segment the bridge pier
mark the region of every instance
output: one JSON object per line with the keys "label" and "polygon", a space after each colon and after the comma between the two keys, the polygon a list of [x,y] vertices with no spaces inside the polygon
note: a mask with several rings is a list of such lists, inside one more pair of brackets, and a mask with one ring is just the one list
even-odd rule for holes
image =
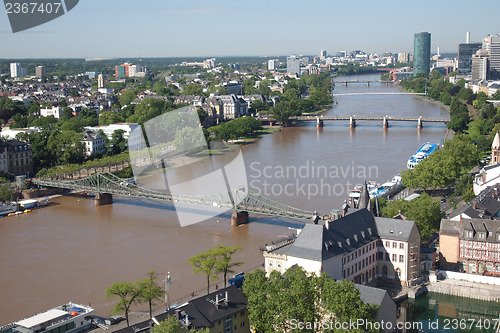
{"label": "bridge pier", "polygon": [[348,85],[347,81],[346,83],[345,81],[345,87],[349,86]]}
{"label": "bridge pier", "polygon": [[320,119],[318,116],[317,119],[317,127],[323,127],[324,125],[323,119]]}
{"label": "bridge pier", "polygon": [[389,124],[386,116],[385,118],[384,116],[383,121],[383,128],[386,129],[389,127]]}
{"label": "bridge pier", "polygon": [[111,204],[113,203],[112,194],[106,193],[98,193],[95,197],[95,205],[98,206],[104,205]]}
{"label": "bridge pier", "polygon": [[370,87],[370,83],[371,82],[367,81],[367,87]]}
{"label": "bridge pier", "polygon": [[241,211],[239,212],[233,212],[231,220],[231,226],[238,226],[240,225],[249,223],[249,213],[246,211]]}
{"label": "bridge pier", "polygon": [[420,116],[417,121],[417,128],[420,132],[422,129],[423,125],[422,121],[422,117]]}
{"label": "bridge pier", "polygon": [[356,120],[352,117],[350,117],[350,120],[349,127],[352,129],[356,127]]}

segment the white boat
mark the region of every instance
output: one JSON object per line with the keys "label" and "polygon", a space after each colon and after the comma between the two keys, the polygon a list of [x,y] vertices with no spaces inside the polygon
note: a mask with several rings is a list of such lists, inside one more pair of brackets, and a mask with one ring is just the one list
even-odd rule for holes
{"label": "white boat", "polygon": [[439,148],[439,146],[440,145],[427,142],[420,147],[415,154],[411,156],[407,163],[407,168],[412,169],[419,163],[425,159],[431,154]]}
{"label": "white boat", "polygon": [[0,216],[4,216],[9,214],[11,213],[15,213],[18,209],[18,205],[16,204],[11,203],[7,204],[0,204]]}
{"label": "white boat", "polygon": [[95,326],[92,321],[93,317],[94,309],[88,306],[86,306],[69,302],[41,313],[36,314],[28,318],[23,319],[1,327],[0,328],[0,333],[22,333],[35,332],[39,333],[68,332],[74,333],[87,331]]}
{"label": "white boat", "polygon": [[387,198],[392,195],[396,193],[403,188],[403,186],[401,176],[397,175],[398,176],[394,176],[392,180],[383,184],[378,186],[370,191],[369,192],[370,198],[376,198],[374,197],[383,198]]}

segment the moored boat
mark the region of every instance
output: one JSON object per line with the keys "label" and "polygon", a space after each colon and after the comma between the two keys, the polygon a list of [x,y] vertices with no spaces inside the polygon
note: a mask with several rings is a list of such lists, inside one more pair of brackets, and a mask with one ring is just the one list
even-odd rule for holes
{"label": "moored boat", "polygon": [[428,142],[427,142],[420,147],[415,154],[411,156],[407,163],[407,168],[412,169],[419,163],[425,159],[431,154],[438,149],[439,149],[439,145]]}

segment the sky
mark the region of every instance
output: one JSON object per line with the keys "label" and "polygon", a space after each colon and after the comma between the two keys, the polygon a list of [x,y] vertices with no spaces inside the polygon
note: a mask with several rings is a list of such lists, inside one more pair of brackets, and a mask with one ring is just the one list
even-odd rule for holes
{"label": "sky", "polygon": [[439,45],[441,53],[457,52],[458,44],[465,42],[466,32],[470,32],[472,42],[480,42],[487,34],[500,34],[498,15],[500,8],[500,0],[443,0],[383,1],[349,0],[285,0],[135,0],[81,0],[75,8],[57,19],[23,32],[13,33],[4,7],[0,3],[0,59],[47,58],[207,57],[228,56],[240,56],[315,55],[324,49],[330,54],[343,50],[361,50],[368,53],[401,52],[413,53],[413,38],[415,33],[424,31],[431,32],[431,53],[436,53]]}

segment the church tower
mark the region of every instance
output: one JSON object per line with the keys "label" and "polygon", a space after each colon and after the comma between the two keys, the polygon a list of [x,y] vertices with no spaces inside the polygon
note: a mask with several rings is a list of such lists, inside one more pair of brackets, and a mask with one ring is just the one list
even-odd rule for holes
{"label": "church tower", "polygon": [[499,163],[500,163],[500,137],[498,132],[496,132],[492,145],[492,150],[491,165],[495,165]]}

